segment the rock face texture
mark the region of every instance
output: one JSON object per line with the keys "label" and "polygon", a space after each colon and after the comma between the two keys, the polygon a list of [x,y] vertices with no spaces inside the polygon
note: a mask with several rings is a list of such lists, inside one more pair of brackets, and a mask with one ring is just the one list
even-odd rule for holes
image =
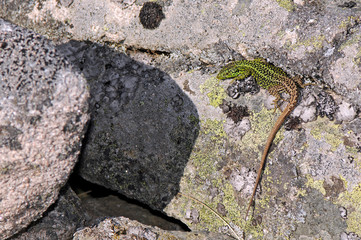
{"label": "rock face texture", "polygon": [[120,217],[118,218],[109,218],[102,221],[95,226],[85,228],[75,233],[73,240],[100,240],[98,239],[107,240],[117,239],[130,240],[134,239],[157,240],[167,239],[188,240],[208,240],[215,239],[219,240],[234,239],[226,235],[214,233],[204,232],[190,232],[170,231],[166,231],[159,228],[146,225],[140,223],[129,219],[124,217]]}
{"label": "rock face texture", "polygon": [[[72,40],[78,41],[62,45],[65,51],[89,82],[92,96],[91,109],[94,117],[79,172],[85,178],[139,200],[184,222],[193,230],[207,230],[227,233],[227,226],[198,202],[186,197],[173,197],[177,190],[194,197],[214,209],[230,223],[239,235],[249,239],[340,239],[361,238],[361,144],[361,96],[360,92],[361,70],[361,6],[361,1],[323,0],[314,1],[300,0],[199,1],[189,0],[157,0],[161,21],[144,24],[143,19],[152,19],[153,13],[146,11],[141,14],[145,1],[89,0],[58,1],[54,0],[32,1],[0,1],[0,16],[32,29],[62,43]],[[277,135],[271,148],[249,221],[244,220],[245,209],[253,186],[262,150],[279,112],[273,112],[272,100],[266,91],[253,88],[251,78],[230,87],[230,81],[219,81],[215,77],[220,68],[228,62],[245,58],[249,59],[262,58],[281,68],[291,76],[299,75],[307,82],[316,83],[301,90],[298,105]],[[14,148],[20,147],[16,137],[8,143]],[[18,129],[8,129],[14,136],[20,136]],[[167,141],[172,143],[166,151]]]}
{"label": "rock face texture", "polygon": [[78,229],[84,226],[89,218],[81,206],[80,200],[68,185],[60,191],[59,196],[57,200],[46,212],[41,219],[33,223],[27,228],[14,235],[13,237],[9,238],[9,240],[17,240],[40,239],[62,239],[60,240],[72,239],[74,233]]}
{"label": "rock face texture", "polygon": [[65,183],[77,160],[85,127],[88,120],[88,101],[89,95],[85,79],[79,74],[73,71],[71,67],[56,50],[50,41],[31,31],[13,25],[0,19],[0,187],[0,238],[3,239],[14,234],[41,216],[44,211],[56,200],[60,189]]}
{"label": "rock face texture", "polygon": [[86,180],[101,185],[142,202],[157,210],[162,210],[179,191],[179,183],[196,138],[199,127],[197,110],[194,105],[169,75],[158,69],[138,62],[121,53],[118,53],[109,47],[72,41],[66,44],[59,45],[58,49],[80,69],[89,82],[91,96],[90,107],[92,117],[78,170],[80,175]]}

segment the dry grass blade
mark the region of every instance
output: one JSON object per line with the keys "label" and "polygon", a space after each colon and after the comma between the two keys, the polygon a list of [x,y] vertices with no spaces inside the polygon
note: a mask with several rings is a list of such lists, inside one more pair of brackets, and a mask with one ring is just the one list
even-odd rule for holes
{"label": "dry grass blade", "polygon": [[202,205],[208,209],[221,219],[229,228],[232,232],[235,237],[239,240],[241,239],[235,231],[227,221],[218,213],[206,204],[203,202],[193,197],[183,193],[177,193],[180,195],[185,197]]}

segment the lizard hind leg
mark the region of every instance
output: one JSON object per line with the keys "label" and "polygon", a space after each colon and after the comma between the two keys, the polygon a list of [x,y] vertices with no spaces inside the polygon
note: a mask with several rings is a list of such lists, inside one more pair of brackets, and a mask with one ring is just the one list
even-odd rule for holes
{"label": "lizard hind leg", "polygon": [[280,94],[282,92],[284,92],[284,87],[281,85],[275,85],[275,86],[268,88],[268,92],[273,96],[276,98],[273,100],[274,110],[275,113],[278,108],[281,112],[282,111],[278,102],[281,100],[284,101],[289,101],[284,99],[283,99]]}

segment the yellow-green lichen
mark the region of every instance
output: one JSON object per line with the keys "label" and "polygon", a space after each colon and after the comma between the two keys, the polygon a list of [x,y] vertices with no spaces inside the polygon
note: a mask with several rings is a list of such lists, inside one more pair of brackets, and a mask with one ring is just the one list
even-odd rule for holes
{"label": "yellow-green lichen", "polygon": [[351,25],[353,25],[361,19],[360,17],[352,16],[348,16],[346,20],[341,21],[341,25],[340,23],[339,28],[343,30],[347,30],[347,28]]}
{"label": "yellow-green lichen", "polygon": [[[223,129],[223,121],[207,119],[201,122],[201,126],[200,133],[190,158],[190,162],[194,165],[194,169],[189,168],[182,179],[182,185],[187,188],[181,191],[195,198],[208,206],[217,212],[217,205],[222,204],[225,208],[227,214],[224,218],[228,221],[232,221],[236,225],[242,224],[241,210],[235,197],[235,193],[232,186],[229,182],[224,180],[224,176],[219,174],[218,164],[221,158],[219,151],[223,146],[227,138],[226,134]],[[217,233],[221,227],[225,226],[225,223],[209,209],[201,204],[188,199],[187,203],[180,204],[179,207],[184,212],[188,209],[196,208],[199,213],[199,223],[193,223],[190,228],[202,230],[207,229]],[[209,187],[203,188],[206,183],[210,184],[212,188],[217,189],[217,192],[222,193],[210,198]]]}
{"label": "yellow-green lichen", "polygon": [[276,0],[276,1],[279,5],[281,7],[287,10],[288,11],[293,11],[295,8],[296,7],[293,1],[291,0]]}
{"label": "yellow-green lichen", "polygon": [[316,50],[321,49],[325,40],[325,36],[324,35],[320,35],[318,36],[313,36],[309,38],[298,42],[289,46],[290,50],[294,50],[302,46],[307,47],[313,47],[311,51],[310,49],[309,52],[313,52]]}
{"label": "yellow-green lichen", "polygon": [[[262,110],[258,113],[252,113],[250,119],[252,127],[252,130],[247,132],[243,137],[241,144],[241,148],[247,147],[248,150],[244,152],[250,152],[257,153],[257,157],[256,155],[250,156],[250,159],[260,159],[261,154],[260,150],[260,146],[263,147],[267,140],[268,136],[274,125],[275,121],[277,117],[273,110],[267,110],[266,108],[262,108]],[[283,137],[283,133],[284,131],[282,127],[276,135],[273,143],[276,144],[280,142]],[[249,149],[250,147],[254,151],[250,151]]]}
{"label": "yellow-green lichen", "polygon": [[217,107],[221,104],[226,97],[227,96],[224,89],[220,84],[220,80],[214,77],[213,77],[206,80],[205,83],[200,86],[200,91],[203,95],[204,94],[206,93],[209,100],[210,105]]}
{"label": "yellow-green lichen", "polygon": [[320,141],[324,141],[330,145],[330,149],[322,149],[328,153],[330,150],[334,152],[340,147],[345,147],[348,157],[353,158],[356,163],[356,167],[361,167],[361,159],[357,149],[355,146],[345,144],[345,136],[350,135],[350,133],[346,133],[342,130],[340,125],[337,125],[333,122],[332,122],[325,118],[318,118],[316,122],[308,123],[308,129],[312,129],[310,133],[316,140]]}
{"label": "yellow-green lichen", "polygon": [[310,124],[311,131],[311,135],[317,140],[325,140],[331,147],[331,151],[336,151],[339,145],[343,143],[342,138],[343,140],[343,135],[340,130],[340,125],[337,125],[325,118],[319,118],[318,121],[314,122]]}
{"label": "yellow-green lichen", "polygon": [[263,178],[262,176],[263,182],[263,183],[266,194],[263,194],[259,200],[257,201],[256,208],[260,207],[261,208],[268,208],[270,201],[270,196],[272,192],[272,186],[274,186],[273,178],[270,175],[270,171],[268,165],[263,172]]}
{"label": "yellow-green lichen", "polygon": [[206,121],[202,121],[201,124],[201,133],[208,135],[209,135],[211,141],[214,142],[219,143],[219,144],[223,142],[227,135],[226,134],[224,130],[223,125],[224,121],[222,121],[207,119]]}
{"label": "yellow-green lichen", "polygon": [[322,193],[324,196],[326,193],[326,191],[323,186],[324,184],[324,180],[314,180],[311,175],[307,174],[306,177],[307,181],[305,185],[308,187],[316,189]]}
{"label": "yellow-green lichen", "polygon": [[237,205],[237,200],[235,199],[234,190],[232,186],[229,182],[225,182],[223,185],[222,190],[224,194],[222,203],[225,207],[226,211],[228,212],[227,217],[235,224],[239,226],[240,226],[244,223],[242,221],[243,219],[241,215],[240,208],[238,204]]}
{"label": "yellow-green lichen", "polygon": [[200,150],[195,150],[193,155],[191,156],[191,160],[196,168],[197,174],[200,178],[201,180],[205,180],[209,178],[213,172],[214,173],[216,171],[216,167],[214,163],[215,159],[219,158],[218,150],[210,148],[204,148],[204,150],[209,150],[207,151]]}
{"label": "yellow-green lichen", "polygon": [[348,213],[346,221],[347,225],[347,231],[349,232],[353,232],[360,236],[361,236],[361,184],[360,184],[354,188],[351,192],[345,192],[341,193],[338,199],[337,203],[340,205],[345,207],[348,211]]}
{"label": "yellow-green lichen", "polygon": [[216,172],[216,166],[215,164],[220,157],[219,150],[226,138],[226,134],[223,128],[223,121],[222,121],[208,119],[201,122],[201,126],[200,135],[197,141],[190,158],[194,165],[197,169],[197,175],[203,179],[209,179],[212,173]]}
{"label": "yellow-green lichen", "polygon": [[[219,228],[223,226],[225,226],[224,225],[223,221],[219,218],[207,208],[203,206],[199,206],[201,207],[197,207],[197,209],[200,209],[200,214],[199,218],[202,223],[202,225],[205,225],[210,231],[214,232],[218,232]],[[217,208],[217,204],[216,201],[214,201],[206,203],[210,208],[214,210]]]}
{"label": "yellow-green lichen", "polygon": [[307,193],[306,189],[298,189],[296,197],[298,198],[300,196],[304,197],[305,195],[306,197]]}
{"label": "yellow-green lichen", "polygon": [[237,225],[242,221],[240,213],[240,209],[234,196],[233,187],[226,181],[219,179],[216,185],[218,185],[219,192],[223,194],[219,194],[213,197],[214,198],[210,197],[209,192],[200,185],[187,186],[187,190],[183,189],[183,191],[188,193],[182,195],[186,201],[183,201],[179,204],[180,208],[184,210],[184,214],[186,210],[196,209],[199,213],[199,222],[195,224],[192,224],[192,230],[202,230],[206,229],[213,232],[219,232],[220,228],[225,226],[226,224],[222,221],[221,217],[216,214],[217,210],[217,205],[222,204],[225,208],[227,215],[222,217],[228,223],[232,222]]}

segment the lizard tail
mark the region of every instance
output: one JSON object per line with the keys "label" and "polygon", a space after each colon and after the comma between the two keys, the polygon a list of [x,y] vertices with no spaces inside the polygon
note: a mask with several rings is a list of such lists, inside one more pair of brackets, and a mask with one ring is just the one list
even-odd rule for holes
{"label": "lizard tail", "polygon": [[[278,118],[267,140],[262,156],[261,160],[260,167],[258,170],[256,181],[247,209],[245,217],[245,220],[247,220],[248,213],[252,204],[260,179],[263,168],[264,167],[266,158],[267,158],[268,152],[275,136],[282,125],[287,116],[290,114],[295,107],[295,104],[289,104],[284,110]],[[291,99],[290,103],[295,102],[297,102],[297,99],[293,101]]]}

